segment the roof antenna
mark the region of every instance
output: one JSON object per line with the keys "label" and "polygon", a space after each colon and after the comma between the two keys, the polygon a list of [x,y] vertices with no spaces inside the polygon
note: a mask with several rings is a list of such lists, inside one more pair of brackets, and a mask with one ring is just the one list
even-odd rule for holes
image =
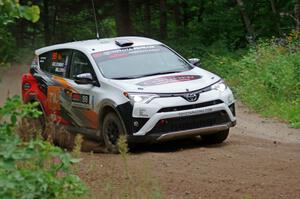
{"label": "roof antenna", "polygon": [[92,2],[94,16],[96,31],[96,38],[99,40],[100,39],[98,27],[97,21],[96,12],[94,4],[94,0],[91,0]]}

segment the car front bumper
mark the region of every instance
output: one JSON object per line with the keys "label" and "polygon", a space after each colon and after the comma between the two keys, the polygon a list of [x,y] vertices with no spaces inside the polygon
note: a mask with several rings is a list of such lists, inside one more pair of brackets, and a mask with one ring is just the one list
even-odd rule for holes
{"label": "car front bumper", "polygon": [[[202,94],[198,101],[193,103],[188,102],[181,98],[160,98],[147,105],[136,105],[133,109],[132,125],[140,124],[140,127],[133,127],[134,130],[128,134],[128,141],[136,142],[163,141],[180,138],[211,134],[220,131],[226,130],[235,125],[236,123],[234,100],[231,90],[227,88],[227,91],[220,93],[221,92],[212,91]],[[142,112],[143,116],[138,115]]]}
{"label": "car front bumper", "polygon": [[236,121],[232,122],[229,122],[225,124],[211,126],[193,129],[171,132],[160,134],[159,133],[155,134],[149,134],[142,136],[138,136],[128,135],[128,142],[133,143],[142,143],[146,142],[151,143],[156,142],[160,142],[185,138],[206,135],[215,133],[220,131],[227,130],[231,127],[235,126],[236,125]]}

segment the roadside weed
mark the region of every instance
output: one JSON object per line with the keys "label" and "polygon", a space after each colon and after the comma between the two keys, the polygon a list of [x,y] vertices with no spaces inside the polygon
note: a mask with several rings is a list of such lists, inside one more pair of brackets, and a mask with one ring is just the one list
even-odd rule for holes
{"label": "roadside weed", "polygon": [[230,85],[236,96],[240,100],[251,108],[265,116],[270,117],[274,117],[287,122],[294,128],[300,128],[300,45],[299,36],[294,36],[287,40],[285,44],[278,44],[275,39],[260,41],[256,45],[249,48],[248,52],[244,53],[239,57],[236,56],[236,53],[216,54],[207,53],[204,58],[204,68],[211,70],[221,76],[225,77],[226,82]]}
{"label": "roadside weed", "polygon": [[74,142],[73,151],[72,151],[74,156],[77,157],[81,156],[80,155],[83,141],[83,136],[79,134],[77,134],[74,140]]}
{"label": "roadside weed", "polygon": [[48,142],[43,140],[38,136],[34,136],[29,132],[26,136],[26,140],[22,140],[16,131],[17,131],[17,121],[23,118],[38,118],[41,113],[35,108],[39,105],[37,103],[29,104],[22,104],[19,97],[15,97],[8,99],[4,106],[0,108],[0,194],[0,198],[43,198],[47,199],[54,198],[68,198],[72,196],[80,196],[84,194],[87,189],[81,181],[78,176],[74,175],[69,169],[72,164],[79,161],[76,159],[72,158],[70,154],[65,152],[60,148],[54,146]]}

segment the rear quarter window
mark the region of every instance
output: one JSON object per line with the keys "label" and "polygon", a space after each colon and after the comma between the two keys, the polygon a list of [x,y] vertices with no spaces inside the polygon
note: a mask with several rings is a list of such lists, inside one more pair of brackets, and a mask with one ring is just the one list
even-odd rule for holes
{"label": "rear quarter window", "polygon": [[71,51],[69,50],[55,50],[53,51],[47,52],[40,55],[39,58],[39,63],[41,70],[42,70],[51,74],[65,77],[67,71],[67,67],[70,61],[71,55]]}

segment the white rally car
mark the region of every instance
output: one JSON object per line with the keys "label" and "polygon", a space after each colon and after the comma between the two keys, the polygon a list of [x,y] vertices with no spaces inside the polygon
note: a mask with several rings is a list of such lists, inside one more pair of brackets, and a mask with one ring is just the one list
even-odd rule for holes
{"label": "white rally car", "polygon": [[24,102],[38,101],[45,116],[56,114],[58,122],[71,131],[83,134],[91,138],[104,141],[108,150],[112,152],[117,152],[117,140],[121,134],[125,134],[129,142],[149,142],[162,141],[186,137],[201,136],[203,140],[212,143],[221,143],[227,138],[230,128],[236,124],[234,101],[233,93],[220,77],[197,66],[199,59],[186,59],[164,44],[152,39],[140,37],[119,37],[106,39],[81,41],[50,46],[36,50],[36,57],[31,66],[30,73],[23,75],[22,92]]}

